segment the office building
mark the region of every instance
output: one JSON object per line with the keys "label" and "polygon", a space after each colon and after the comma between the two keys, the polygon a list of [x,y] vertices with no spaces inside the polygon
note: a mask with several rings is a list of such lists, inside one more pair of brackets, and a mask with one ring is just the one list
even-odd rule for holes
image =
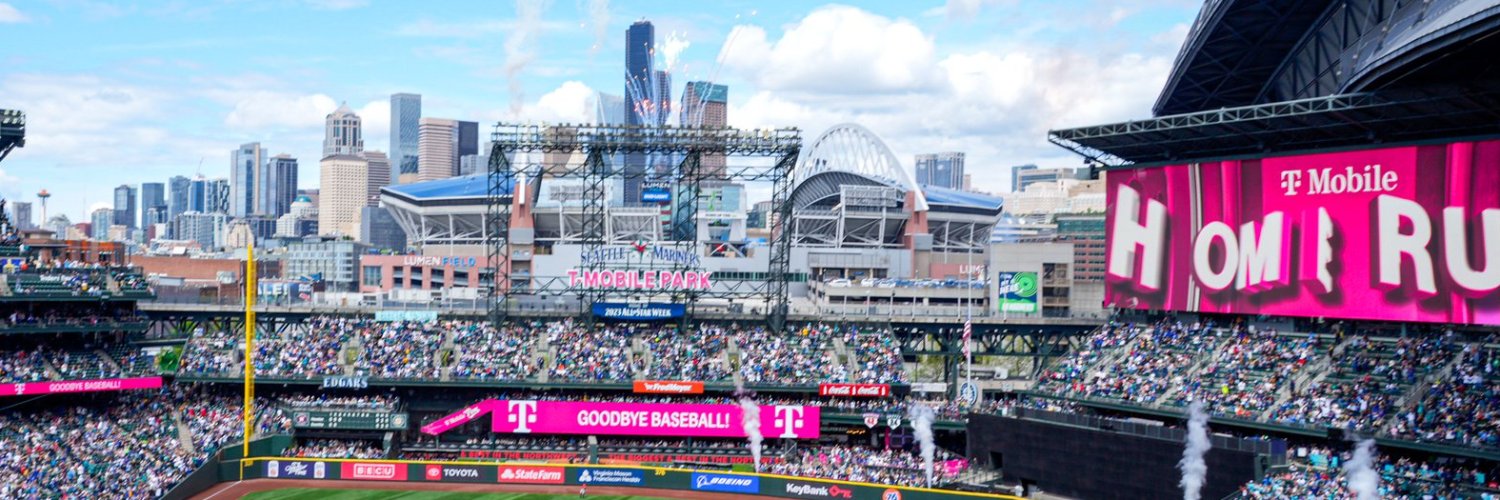
{"label": "office building", "polygon": [[596,92],[594,101],[595,107],[595,114],[594,119],[596,123],[604,125],[621,125],[625,124],[625,110],[624,99],[622,96],[600,92]]}
{"label": "office building", "polygon": [[173,238],[179,240],[196,241],[201,249],[208,251],[221,247],[224,241],[228,224],[228,215],[221,213],[203,213],[195,211],[189,211],[181,214],[171,222]]}
{"label": "office building", "polygon": [[390,108],[391,106],[389,157],[394,178],[402,174],[416,174],[418,170],[419,122],[421,115],[421,98],[420,94],[399,93],[390,95]]}
{"label": "office building", "polygon": [[918,185],[940,187],[950,189],[962,189],[964,184],[964,168],[965,154],[961,152],[945,152],[933,154],[918,154],[915,158],[915,180]]}
{"label": "office building", "polygon": [[362,135],[362,125],[361,118],[350,109],[346,103],[341,105],[334,112],[327,115],[325,126],[325,138],[323,144],[323,157],[339,155],[356,155],[363,152],[364,147]]}
{"label": "office building", "polygon": [[359,242],[315,237],[308,237],[302,241],[289,243],[283,266],[283,277],[290,279],[322,280],[326,284],[329,291],[339,291],[344,292],[356,290],[358,277],[355,271],[360,256],[368,252],[369,246]]}
{"label": "office building", "polygon": [[191,180],[184,176],[172,176],[168,182],[168,210],[167,214],[168,220],[174,219],[180,214],[189,210],[189,194],[192,185]]}
{"label": "office building", "polygon": [[465,176],[479,173],[488,172],[488,168],[489,156],[485,154],[476,154],[472,155],[465,155],[460,158],[458,176]]}
{"label": "office building", "polygon": [[28,202],[9,202],[7,206],[9,206],[11,223],[17,228],[22,230],[31,229],[34,227],[32,223],[32,204]]}
{"label": "office building", "polygon": [[[296,200],[292,203],[288,212],[277,219],[275,237],[302,237],[317,233],[317,209],[312,200],[306,196],[299,195]],[[310,220],[311,228],[307,227]]]}
{"label": "office building", "polygon": [[363,156],[347,155],[335,155],[324,158],[320,163],[320,193],[318,207],[318,233],[322,235],[335,235],[355,237],[358,233],[358,218],[360,209],[368,204],[369,192],[369,163]]}
{"label": "office building", "polygon": [[406,247],[406,234],[391,214],[386,208],[377,206],[369,206],[361,208],[360,225],[358,240],[380,250],[403,251]]}
{"label": "office building", "polygon": [[1018,193],[1025,191],[1026,187],[1031,184],[1041,182],[1054,182],[1062,180],[1087,180],[1088,173],[1087,169],[1059,168],[1051,168],[1043,169],[1031,164],[1012,167],[1012,191]]}
{"label": "office building", "polygon": [[455,167],[456,171],[458,158],[468,155],[478,154],[479,136],[479,124],[476,122],[458,121],[456,127],[456,139]]}
{"label": "office building", "polygon": [[166,210],[166,185],[162,183],[150,182],[141,184],[139,190],[140,196],[139,213],[142,218],[139,227],[145,228],[156,221],[148,219],[148,212],[161,207],[157,212],[164,214]]}
{"label": "office building", "polygon": [[65,214],[59,214],[48,217],[44,224],[42,229],[52,230],[54,234],[54,238],[61,239],[67,239],[68,229],[73,225],[70,219]]}
{"label": "office building", "polygon": [[457,164],[456,147],[456,137],[458,122],[454,120],[435,118],[422,118],[419,123],[419,159],[418,182],[444,179],[454,176]]}
{"label": "office building", "polygon": [[[654,122],[657,115],[650,95],[657,87],[651,82],[655,76],[654,65],[654,26],[648,21],[634,22],[627,30],[624,105],[625,124],[630,125],[660,125]],[[623,198],[627,205],[641,203],[641,189],[648,161],[645,153],[629,153],[624,156]]]}
{"label": "office building", "polygon": [[114,189],[114,214],[111,224],[116,224],[132,228],[136,226],[137,222],[137,199],[138,193],[136,188],[128,185],[121,185]]}
{"label": "office building", "polygon": [[[682,126],[720,128],[727,126],[727,86],[703,81],[687,82],[680,107],[681,111],[679,122]],[[700,172],[711,175],[722,175],[725,169],[727,159],[723,153],[706,153],[701,159]]]}
{"label": "office building", "polygon": [[217,178],[215,179],[209,179],[204,181],[204,209],[205,213],[229,214],[230,206],[231,187],[229,179]]}
{"label": "office building", "polygon": [[116,211],[108,208],[100,208],[93,211],[90,218],[90,238],[99,241],[106,241],[108,238],[108,229],[112,224],[116,217]]}
{"label": "office building", "polygon": [[231,153],[230,197],[229,214],[235,217],[241,217],[258,212],[259,191],[262,183],[264,166],[267,160],[264,148],[258,142],[243,144]]}
{"label": "office building", "polygon": [[264,171],[265,175],[260,183],[259,206],[257,213],[267,215],[273,218],[286,213],[296,196],[298,180],[298,162],[296,158],[286,154],[280,154],[268,159]]}
{"label": "office building", "polygon": [[360,156],[366,160],[368,166],[366,198],[366,206],[377,206],[381,188],[392,184],[392,168],[389,160],[383,151],[365,151]]}

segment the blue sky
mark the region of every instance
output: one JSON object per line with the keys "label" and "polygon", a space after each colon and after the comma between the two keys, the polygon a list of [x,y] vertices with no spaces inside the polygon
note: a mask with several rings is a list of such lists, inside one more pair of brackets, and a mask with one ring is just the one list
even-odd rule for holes
{"label": "blue sky", "polygon": [[316,187],[323,115],[345,101],[365,119],[366,149],[387,150],[389,93],[422,93],[424,116],[477,120],[586,121],[593,91],[622,92],[625,28],[645,18],[656,24],[659,69],[669,63],[677,95],[685,81],[710,79],[729,85],[731,126],[800,126],[809,140],[834,123],[857,121],[880,135],[907,166],[916,153],[964,150],[978,189],[1007,191],[1011,164],[1075,166],[1082,162],[1045,142],[1046,129],[1146,117],[1200,3],[1189,0],[1078,0],[1031,2],[1010,0],[892,1],[827,4],[797,1],[647,1],[569,0],[506,2],[319,0],[213,0],[153,2],[21,1],[0,2],[0,106],[28,112],[28,144],[0,163],[0,196],[29,202],[42,187],[55,194],[48,206],[79,222],[90,206],[110,202],[112,187],[197,174],[227,177],[230,149],[258,140],[273,154],[289,153],[300,159],[302,188]]}

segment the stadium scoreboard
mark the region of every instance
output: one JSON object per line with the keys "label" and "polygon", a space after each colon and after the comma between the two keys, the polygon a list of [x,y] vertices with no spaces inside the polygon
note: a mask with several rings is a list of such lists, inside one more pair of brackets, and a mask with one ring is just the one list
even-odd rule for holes
{"label": "stadium scoreboard", "polygon": [[311,410],[298,410],[292,412],[293,427],[301,429],[373,430],[406,430],[408,423],[408,413],[373,411]]}

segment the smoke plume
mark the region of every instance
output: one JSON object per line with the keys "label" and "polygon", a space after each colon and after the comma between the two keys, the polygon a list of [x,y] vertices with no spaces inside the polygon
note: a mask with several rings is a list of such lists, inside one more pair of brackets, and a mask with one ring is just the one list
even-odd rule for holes
{"label": "smoke plume", "polygon": [[1365,439],[1358,442],[1352,457],[1345,465],[1348,489],[1355,494],[1358,500],[1374,500],[1378,497],[1379,475],[1374,468],[1375,455],[1374,451],[1375,443],[1373,439]]}
{"label": "smoke plume", "polygon": [[934,465],[935,445],[932,425],[934,418],[934,412],[929,408],[918,403],[913,403],[909,410],[909,417],[912,421],[914,436],[918,440],[923,461],[927,486],[932,486],[934,477]]}
{"label": "smoke plume", "polygon": [[762,444],[764,437],[761,431],[760,410],[754,399],[754,392],[745,390],[742,383],[737,383],[734,394],[737,398],[742,409],[742,424],[749,441],[756,473],[761,470]]}
{"label": "smoke plume", "polygon": [[517,19],[513,30],[504,44],[506,59],[504,70],[507,80],[510,99],[510,112],[518,117],[525,101],[524,91],[519,77],[522,70],[536,57],[532,46],[538,32],[541,28],[542,13],[548,8],[548,2],[544,0],[516,0]]}
{"label": "smoke plume", "polygon": [[597,53],[607,41],[607,33],[609,18],[609,0],[588,0],[585,2],[580,1],[580,10],[584,11],[588,19],[587,23],[593,29],[594,41],[590,49],[591,56]]}
{"label": "smoke plume", "polygon": [[1178,468],[1182,470],[1182,477],[1179,484],[1184,490],[1184,500],[1199,500],[1201,496],[1201,489],[1205,482],[1207,467],[1204,457],[1211,447],[1207,429],[1208,416],[1201,401],[1196,401],[1189,406],[1188,432],[1186,438],[1186,447],[1183,454],[1183,458],[1179,461]]}

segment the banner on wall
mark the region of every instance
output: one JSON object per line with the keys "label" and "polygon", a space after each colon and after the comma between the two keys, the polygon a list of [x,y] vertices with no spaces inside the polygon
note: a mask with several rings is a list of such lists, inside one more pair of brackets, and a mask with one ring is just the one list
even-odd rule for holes
{"label": "banner on wall", "polygon": [[163,378],[158,376],[152,377],[81,380],[49,381],[21,383],[0,384],[0,396],[15,396],[116,391],[150,389],[162,388]]}
{"label": "banner on wall", "polygon": [[1500,230],[1500,141],[1481,141],[1215,162],[1115,171],[1107,176],[1106,304],[1123,308],[1494,325],[1500,320]]}
{"label": "banner on wall", "polygon": [[1039,283],[1037,273],[1033,272],[999,272],[996,279],[997,297],[996,303],[998,311],[1006,313],[1034,313],[1038,311]]}

